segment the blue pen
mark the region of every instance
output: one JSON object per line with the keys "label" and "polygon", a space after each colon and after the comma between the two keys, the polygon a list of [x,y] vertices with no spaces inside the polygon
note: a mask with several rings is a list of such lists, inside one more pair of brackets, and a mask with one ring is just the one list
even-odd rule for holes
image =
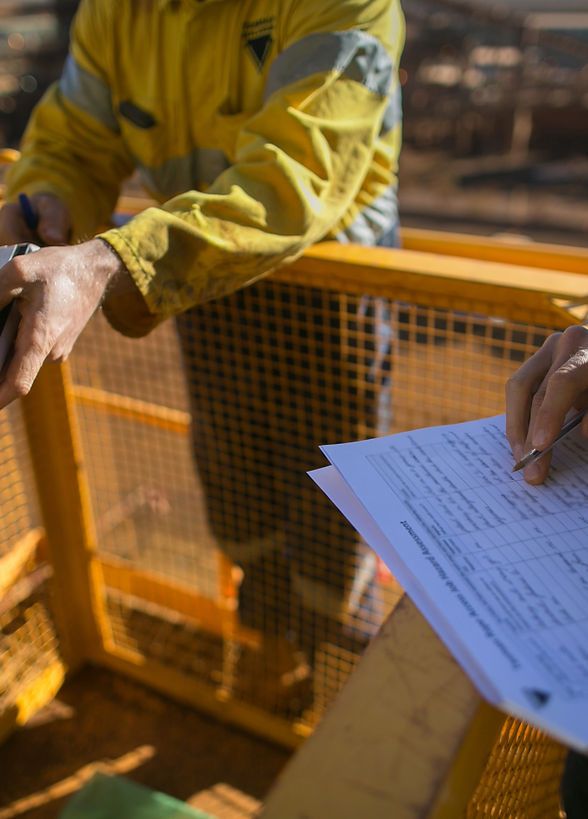
{"label": "blue pen", "polygon": [[19,203],[24,220],[28,228],[32,231],[36,231],[39,223],[39,217],[32,204],[27,194],[21,193],[18,198]]}

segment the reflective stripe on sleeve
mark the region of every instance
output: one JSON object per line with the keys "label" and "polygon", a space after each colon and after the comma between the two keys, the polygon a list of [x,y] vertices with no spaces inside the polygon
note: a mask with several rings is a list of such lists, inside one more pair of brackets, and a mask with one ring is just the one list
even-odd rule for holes
{"label": "reflective stripe on sleeve", "polygon": [[396,83],[390,93],[388,104],[385,111],[380,132],[380,136],[385,136],[391,132],[395,127],[401,123],[402,119],[402,96],[400,84]]}
{"label": "reflective stripe on sleeve", "polygon": [[355,243],[367,246],[377,246],[391,232],[398,226],[398,215],[397,192],[395,185],[390,185],[382,194],[367,206],[362,207],[361,211],[355,218],[351,225],[336,234],[336,239],[341,243]]}
{"label": "reflective stripe on sleeve", "polygon": [[312,34],[296,42],[280,54],[274,61],[270,70],[265,91],[266,99],[282,88],[317,73],[336,72],[349,79],[356,81],[380,96],[386,96],[389,90],[393,68],[392,60],[381,42],[373,36],[358,30]]}
{"label": "reflective stripe on sleeve", "polygon": [[104,126],[113,131],[118,132],[119,128],[117,120],[113,110],[111,93],[109,87],[100,79],[84,69],[69,54],[59,84],[60,90],[65,99],[100,122]]}
{"label": "reflective stripe on sleeve", "polygon": [[198,148],[185,156],[173,157],[156,167],[147,166],[137,161],[142,180],[148,189],[159,196],[169,198],[184,192],[212,184],[220,174],[230,166],[225,154],[221,150],[206,148]]}

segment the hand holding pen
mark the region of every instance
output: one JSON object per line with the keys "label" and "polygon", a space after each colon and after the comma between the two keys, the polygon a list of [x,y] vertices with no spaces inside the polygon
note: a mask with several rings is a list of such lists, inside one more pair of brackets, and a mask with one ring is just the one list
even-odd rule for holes
{"label": "hand holding pen", "polygon": [[0,245],[5,245],[26,242],[33,242],[40,245],[59,246],[68,244],[71,231],[71,221],[68,207],[55,195],[47,193],[40,193],[29,196],[21,194],[17,202],[7,203],[0,211]]}
{"label": "hand holding pen", "polygon": [[[579,428],[588,436],[588,328],[581,326],[572,326],[562,333],[553,333],[538,351],[509,379],[506,389],[506,431],[517,467],[523,459],[524,476],[529,483],[540,484],[546,479],[549,470],[552,447],[574,428]],[[566,422],[567,414],[574,409],[578,411]]]}
{"label": "hand holding pen", "polygon": [[513,467],[512,472],[516,472],[527,468],[546,455],[553,449],[556,444],[562,440],[580,425],[588,410],[585,409],[576,414],[565,423],[556,437],[553,442],[541,449],[533,448],[526,453]]}

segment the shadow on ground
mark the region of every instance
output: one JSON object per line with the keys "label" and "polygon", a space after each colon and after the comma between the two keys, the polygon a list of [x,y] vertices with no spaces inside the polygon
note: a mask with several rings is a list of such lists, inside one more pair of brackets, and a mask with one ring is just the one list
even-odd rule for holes
{"label": "shadow on ground", "polygon": [[[69,795],[83,784],[88,775],[88,766],[105,760],[108,769],[126,776],[139,783],[203,807],[203,802],[193,797],[222,783],[253,799],[242,798],[244,807],[262,799],[288,758],[286,751],[201,715],[110,672],[88,667],[65,685],[56,702],[41,711],[27,726],[16,733],[0,747],[0,818],[56,819]],[[231,813],[235,818],[253,815],[246,809]]]}

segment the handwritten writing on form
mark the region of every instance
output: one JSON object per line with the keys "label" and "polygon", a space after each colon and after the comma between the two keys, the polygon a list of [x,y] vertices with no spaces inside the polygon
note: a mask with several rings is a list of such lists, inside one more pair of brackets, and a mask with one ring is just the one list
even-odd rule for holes
{"label": "handwritten writing on form", "polygon": [[581,749],[588,749],[588,444],[579,436],[566,438],[555,450],[551,477],[543,487],[528,486],[520,473],[511,473],[513,461],[504,433],[504,416],[456,425],[415,431],[362,442],[322,447],[332,466],[310,474],[370,544],[378,551],[484,695],[498,705]]}

